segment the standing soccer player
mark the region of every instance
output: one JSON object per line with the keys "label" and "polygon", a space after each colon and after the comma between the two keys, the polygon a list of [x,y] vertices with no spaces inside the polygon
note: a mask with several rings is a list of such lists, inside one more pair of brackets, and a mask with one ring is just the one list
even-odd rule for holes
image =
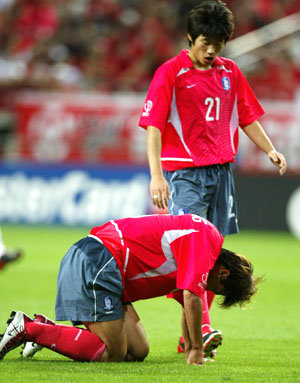
{"label": "standing soccer player", "polygon": [[[219,56],[222,49],[231,36],[234,28],[233,14],[221,0],[203,1],[189,13],[187,21],[187,34],[190,50],[182,50],[180,54],[165,63],[157,69],[150,86],[139,125],[147,130],[147,152],[151,176],[150,191],[153,204],[162,209],[168,207],[170,213],[177,214],[193,213],[209,219],[225,235],[238,233],[237,212],[234,184],[230,163],[234,162],[237,153],[239,128],[260,148],[279,169],[281,176],[286,172],[286,162],[284,156],[277,151],[257,120],[264,112],[242,73],[233,61]],[[203,335],[214,338],[217,345],[221,344],[222,332],[212,330],[210,326],[209,308],[214,296],[211,292],[204,298]],[[179,344],[178,352],[184,350]]]}

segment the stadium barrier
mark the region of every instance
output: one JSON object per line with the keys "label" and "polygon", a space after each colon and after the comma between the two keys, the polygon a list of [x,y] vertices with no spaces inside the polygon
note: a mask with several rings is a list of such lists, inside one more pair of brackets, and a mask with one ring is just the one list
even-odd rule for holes
{"label": "stadium barrier", "polygon": [[[1,164],[0,169],[0,222],[38,224],[89,225],[87,226],[99,225],[111,219],[155,213],[149,194],[149,173],[147,167],[86,166],[58,165],[39,165]],[[235,178],[240,227],[257,230],[289,230],[300,239],[300,178],[291,176],[282,177],[274,176],[241,175],[237,173]]]}
{"label": "stadium barrier", "polygon": [[272,230],[291,231],[294,235],[300,239],[300,177],[287,175],[283,177],[277,176],[273,176],[244,174],[236,174],[235,179],[236,190],[238,205],[239,227],[256,230]]}
{"label": "stadium barrier", "polygon": [[1,164],[0,169],[0,222],[39,224],[92,225],[99,225],[111,219],[152,213],[149,194],[149,177],[146,169],[111,167],[84,167],[30,164],[26,165],[13,165]]}

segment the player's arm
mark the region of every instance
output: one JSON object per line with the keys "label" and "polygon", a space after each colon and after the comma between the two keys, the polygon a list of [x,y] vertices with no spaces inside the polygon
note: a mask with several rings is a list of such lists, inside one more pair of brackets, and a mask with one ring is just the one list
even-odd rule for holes
{"label": "player's arm", "polygon": [[181,323],[182,331],[182,335],[184,339],[184,343],[185,357],[186,361],[188,360],[191,349],[191,343],[189,335],[185,314],[184,307],[182,309],[182,316]]}
{"label": "player's arm", "polygon": [[184,290],[183,293],[184,299],[184,303],[182,323],[182,328],[184,340],[185,340],[186,353],[187,364],[204,364],[203,353],[202,326],[203,304],[201,298],[195,294],[188,290]]}
{"label": "player's arm", "polygon": [[161,153],[161,133],[159,129],[153,126],[147,126],[147,135],[146,139],[147,149],[147,153],[150,171],[151,176],[150,187],[150,192],[153,204],[162,209],[167,208],[168,204],[167,200],[169,197],[170,193],[168,184],[164,177],[160,159]]}
{"label": "player's arm", "polygon": [[274,147],[270,139],[258,121],[254,121],[254,122],[250,124],[243,128],[245,134],[249,137],[251,141],[255,144],[268,155],[273,164],[279,167],[279,172],[282,176],[286,171],[287,164],[284,155],[278,152]]}

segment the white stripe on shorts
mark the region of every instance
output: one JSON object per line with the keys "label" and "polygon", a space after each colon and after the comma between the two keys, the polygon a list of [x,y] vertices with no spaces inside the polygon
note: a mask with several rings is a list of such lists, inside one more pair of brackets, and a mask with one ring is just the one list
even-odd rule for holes
{"label": "white stripe on shorts", "polygon": [[170,189],[171,189],[170,192],[171,206],[170,210],[171,214],[177,214],[173,212],[174,207],[174,203],[173,196],[175,191],[174,189],[173,182],[173,178],[177,175],[175,170],[172,176],[171,175],[170,186],[171,186]]}
{"label": "white stripe on shorts", "polygon": [[96,292],[94,286],[98,277],[100,274],[111,261],[114,260],[114,257],[112,257],[98,272],[93,282],[93,286],[94,302],[94,322],[96,322],[96,309],[97,305],[96,296]]}

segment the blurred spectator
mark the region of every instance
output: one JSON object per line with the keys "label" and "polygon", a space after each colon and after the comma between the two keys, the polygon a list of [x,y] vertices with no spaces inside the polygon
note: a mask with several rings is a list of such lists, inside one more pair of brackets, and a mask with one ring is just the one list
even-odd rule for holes
{"label": "blurred spectator", "polygon": [[254,88],[258,97],[265,99],[274,99],[283,100],[281,99],[292,100],[296,96],[297,84],[300,84],[300,67],[296,65],[291,56],[289,51],[285,50],[277,51],[278,50],[264,49],[266,50],[264,59],[260,61],[255,71],[251,71],[247,73],[247,78],[252,87]]}
{"label": "blurred spectator", "polygon": [[5,6],[0,7],[0,64],[1,70],[0,78],[2,86],[17,87],[25,85],[31,63],[34,58],[34,50],[39,44],[43,44],[56,32],[58,25],[58,12],[55,6],[48,0],[11,0],[9,3],[5,2]]}

